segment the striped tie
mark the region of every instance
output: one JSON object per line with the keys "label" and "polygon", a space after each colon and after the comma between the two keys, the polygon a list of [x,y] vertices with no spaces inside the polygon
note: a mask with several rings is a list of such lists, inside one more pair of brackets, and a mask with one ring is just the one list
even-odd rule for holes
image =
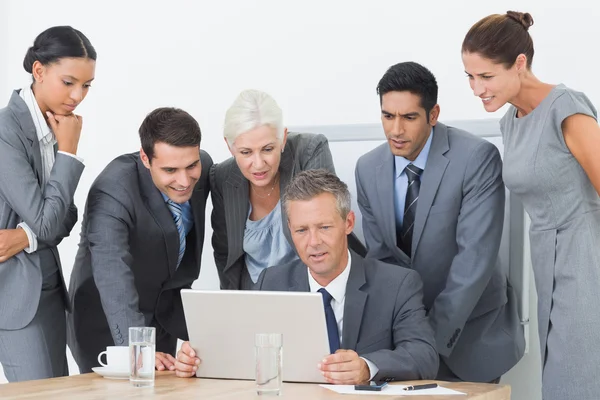
{"label": "striped tie", "polygon": [[405,207],[400,239],[401,245],[399,246],[407,256],[411,257],[411,253],[414,223],[417,207],[417,201],[419,196],[420,184],[420,175],[422,174],[423,170],[417,167],[412,164],[408,164],[405,169],[405,172],[408,178],[408,185],[406,194]]}
{"label": "striped tie", "polygon": [[182,259],[186,246],[186,235],[184,226],[183,221],[182,213],[183,211],[181,205],[176,203],[169,199],[168,198],[167,203],[170,210],[174,220],[179,236],[179,249],[177,267],[178,267]]}

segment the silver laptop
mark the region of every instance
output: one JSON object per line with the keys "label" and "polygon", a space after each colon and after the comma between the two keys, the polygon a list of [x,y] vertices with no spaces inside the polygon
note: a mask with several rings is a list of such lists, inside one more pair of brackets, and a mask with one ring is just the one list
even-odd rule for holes
{"label": "silver laptop", "polygon": [[255,379],[255,333],[283,333],[283,380],[291,382],[306,382],[325,383],[323,377],[316,366],[329,352],[329,346],[322,297],[320,293],[258,291],[210,291],[183,289],[181,293],[190,343],[202,361],[195,376],[210,378]]}

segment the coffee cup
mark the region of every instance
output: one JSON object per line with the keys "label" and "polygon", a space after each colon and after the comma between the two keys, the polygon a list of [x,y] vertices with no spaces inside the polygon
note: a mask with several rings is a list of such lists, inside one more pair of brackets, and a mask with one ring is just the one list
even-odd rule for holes
{"label": "coffee cup", "polygon": [[[98,356],[98,362],[104,367],[109,368],[113,370],[124,371],[129,371],[129,346],[107,346],[106,350],[101,352]],[[106,363],[102,362],[102,357],[104,354],[106,357]]]}

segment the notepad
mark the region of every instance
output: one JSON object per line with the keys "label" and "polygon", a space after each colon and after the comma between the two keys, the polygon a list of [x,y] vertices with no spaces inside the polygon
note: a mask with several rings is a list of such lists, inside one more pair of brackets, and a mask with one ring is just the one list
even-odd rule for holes
{"label": "notepad", "polygon": [[353,385],[320,385],[320,386],[341,394],[366,395],[391,395],[398,396],[398,395],[407,396],[442,395],[467,395],[465,393],[439,386],[436,388],[408,391],[402,390],[409,385],[388,385],[380,391],[375,391],[355,390]]}

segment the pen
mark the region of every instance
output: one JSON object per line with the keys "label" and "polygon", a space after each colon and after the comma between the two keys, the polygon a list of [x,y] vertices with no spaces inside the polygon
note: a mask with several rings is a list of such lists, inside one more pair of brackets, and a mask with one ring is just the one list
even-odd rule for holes
{"label": "pen", "polygon": [[403,390],[408,391],[417,390],[435,388],[439,386],[435,383],[430,383],[432,384],[413,385],[403,388]]}

